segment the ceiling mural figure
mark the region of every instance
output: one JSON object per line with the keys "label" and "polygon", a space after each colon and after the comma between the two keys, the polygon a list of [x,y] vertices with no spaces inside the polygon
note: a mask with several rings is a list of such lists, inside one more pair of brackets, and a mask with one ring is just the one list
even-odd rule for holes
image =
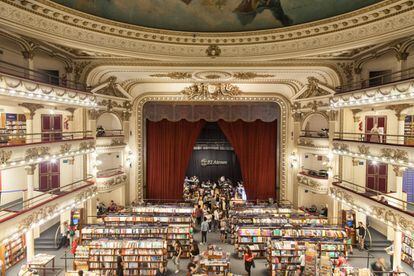
{"label": "ceiling mural figure", "polygon": [[[305,23],[327,18],[356,10],[382,1],[380,0],[289,0],[167,0],[142,0],[138,1],[122,0],[50,0],[85,13],[112,20],[151,28],[181,31],[198,32],[233,32],[272,29]],[[317,6],[318,12],[314,12]]]}

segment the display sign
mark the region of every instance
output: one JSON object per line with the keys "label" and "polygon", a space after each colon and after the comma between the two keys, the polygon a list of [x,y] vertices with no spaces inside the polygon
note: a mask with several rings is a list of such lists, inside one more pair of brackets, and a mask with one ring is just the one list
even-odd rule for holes
{"label": "display sign", "polygon": [[211,160],[204,158],[200,160],[201,166],[204,167],[208,166],[212,166],[227,165],[228,163],[228,161],[226,160]]}

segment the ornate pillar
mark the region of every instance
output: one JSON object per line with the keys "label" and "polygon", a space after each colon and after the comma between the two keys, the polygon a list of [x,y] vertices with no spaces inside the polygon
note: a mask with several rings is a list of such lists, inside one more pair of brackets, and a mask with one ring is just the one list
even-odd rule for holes
{"label": "ornate pillar", "polygon": [[402,243],[402,234],[401,230],[395,230],[394,233],[394,238],[393,243],[394,247],[393,254],[393,265],[392,269],[394,270],[399,266],[401,265],[401,261]]}
{"label": "ornate pillar", "polygon": [[[403,198],[403,176],[405,168],[406,167],[394,166],[393,165],[393,170],[395,174],[396,179],[395,180],[395,187],[396,197],[401,200],[405,200]],[[405,206],[401,206],[401,204],[399,204],[398,207],[401,208],[405,209],[407,207]]]}
{"label": "ornate pillar", "polygon": [[356,133],[360,132],[358,128],[359,125],[358,125],[361,118],[361,117],[356,115],[363,110],[359,109],[351,109],[353,115],[354,127],[353,132]]}
{"label": "ornate pillar", "polygon": [[[36,166],[37,165],[30,165],[25,167],[27,178],[27,184],[26,199],[30,199],[33,197],[34,185],[34,173]],[[30,229],[25,233],[26,243],[26,249],[27,261],[31,261],[33,259],[34,255],[34,229]],[[30,207],[31,203],[29,200],[25,207]]]}
{"label": "ornate pillar", "polygon": [[76,109],[76,108],[69,107],[71,108],[66,108],[66,112],[67,111],[71,113],[71,115],[67,116],[68,121],[67,122],[68,126],[66,127],[68,128],[67,131],[70,132],[74,131],[73,127],[74,117],[74,113]]}
{"label": "ornate pillar", "polygon": [[86,207],[87,215],[87,223],[90,224],[95,224],[97,220],[97,202],[96,197],[92,197],[86,201],[86,203],[87,209]]}
{"label": "ornate pillar", "polygon": [[[299,138],[301,134],[301,129],[302,113],[298,112],[292,114],[293,120],[294,118],[293,131],[293,144],[295,145],[294,149],[297,154],[297,146]],[[299,188],[298,179],[297,181],[298,168],[292,168],[292,178],[294,183],[293,188],[293,195],[299,195]],[[293,197],[293,202],[292,202],[294,207],[297,208],[299,207],[299,198],[297,197]],[[301,167],[301,160],[298,160],[299,166],[297,167]],[[297,158],[299,158],[300,159],[301,158],[297,156]]]}
{"label": "ornate pillar", "polygon": [[[396,53],[396,57],[398,62],[399,67],[399,71],[403,71],[407,69],[408,68],[407,59],[409,55],[409,53],[404,51],[399,51]],[[407,77],[407,72],[401,72],[401,77],[402,79],[406,77]]]}
{"label": "ornate pillar", "polygon": [[29,71],[25,72],[25,77],[30,78],[32,78],[34,74],[32,73],[35,73],[31,70],[34,70],[34,60],[33,62],[34,55],[34,51],[31,49],[27,49],[23,51],[22,52],[23,57],[26,62],[26,67],[28,70]]}
{"label": "ornate pillar", "polygon": [[[328,171],[328,188],[332,187],[332,184],[334,180],[333,176],[338,175],[338,163],[337,161],[338,157],[332,154],[333,145],[333,141],[335,133],[336,127],[336,122],[338,115],[337,111],[332,110],[328,111],[329,125],[328,124],[329,130],[329,146],[328,161],[330,165],[330,169]],[[329,198],[328,205],[328,219],[331,224],[337,224],[339,215],[339,205],[337,201],[333,198]]]}
{"label": "ornate pillar", "polygon": [[18,105],[25,108],[30,112],[26,114],[26,134],[28,134],[26,137],[26,143],[28,143],[35,142],[38,137],[34,137],[32,134],[34,133],[33,126],[33,119],[38,109],[44,108],[44,106],[39,104],[31,103],[22,103]]}
{"label": "ornate pillar", "polygon": [[[362,68],[360,67],[356,67],[354,70],[354,81],[357,86],[357,87],[354,88],[363,88],[364,84],[360,81],[362,81],[361,73],[362,75]],[[356,84],[360,83],[359,84],[359,85]]]}
{"label": "ornate pillar", "polygon": [[[131,169],[132,155],[132,150],[127,146],[124,151],[123,156],[123,167],[125,171],[127,178],[125,185],[123,186],[124,198],[125,205],[129,205],[130,201],[130,196],[129,181],[131,177],[130,173]],[[130,124],[129,120],[131,114],[129,110],[125,110],[127,111],[123,111],[122,116],[123,131],[124,137],[124,142],[129,145],[130,135]]]}
{"label": "ornate pillar", "polygon": [[399,135],[396,139],[391,137],[391,141],[394,143],[400,144],[404,144],[405,140],[403,136],[404,135],[405,127],[404,123],[405,117],[406,115],[402,112],[406,109],[412,106],[413,105],[407,104],[399,104],[397,105],[392,105],[386,106],[386,108],[394,111],[397,119],[398,123],[397,135]]}

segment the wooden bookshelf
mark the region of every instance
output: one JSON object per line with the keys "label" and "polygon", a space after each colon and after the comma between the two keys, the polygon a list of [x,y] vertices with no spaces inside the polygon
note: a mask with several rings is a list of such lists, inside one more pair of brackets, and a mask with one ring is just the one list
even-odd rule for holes
{"label": "wooden bookshelf", "polygon": [[[326,227],[316,227],[314,228],[310,227],[284,228],[280,226],[257,227],[251,226],[242,226],[237,229],[237,237],[235,245],[236,250],[240,258],[244,247],[249,246],[251,250],[255,253],[257,258],[265,258],[267,245],[270,242],[274,239],[283,240],[289,240],[298,241],[298,240],[318,242],[326,242],[326,243],[339,241],[340,243],[345,244],[346,232],[340,228]],[[328,244],[324,248],[328,253]],[[344,253],[346,253],[345,249]]]}
{"label": "wooden bookshelf", "polygon": [[103,274],[109,271],[115,273],[118,255],[122,256],[124,264],[124,275],[155,275],[160,263],[166,264],[167,260],[167,245],[165,240],[159,239],[122,240],[104,239],[94,241],[89,244],[88,261],[88,271],[98,271]]}
{"label": "wooden bookshelf", "polygon": [[10,113],[0,113],[0,134],[7,134],[7,138],[1,139],[1,143],[20,144],[25,143],[26,139],[25,135],[26,133],[26,117],[24,114]]}
{"label": "wooden bookshelf", "polygon": [[26,257],[26,246],[24,234],[16,239],[9,241],[8,243],[4,244],[0,247],[0,254],[1,260],[4,265],[2,267],[2,275],[6,275],[6,270],[13,266],[19,262]]}
{"label": "wooden bookshelf", "polygon": [[200,265],[202,272],[208,275],[227,275],[230,271],[230,257],[228,253],[223,251],[219,248],[215,248],[202,252],[201,256]]}
{"label": "wooden bookshelf", "polygon": [[172,257],[174,251],[173,244],[174,240],[179,240],[183,249],[182,258],[190,258],[190,249],[193,238],[192,227],[188,224],[175,224],[167,225],[169,224],[157,225],[145,224],[141,225],[137,224],[132,225],[122,225],[118,226],[114,225],[110,226],[100,225],[86,225],[82,228],[81,235],[81,240],[82,244],[90,244],[92,241],[103,238],[123,239],[150,238],[159,238],[167,240],[168,256]]}

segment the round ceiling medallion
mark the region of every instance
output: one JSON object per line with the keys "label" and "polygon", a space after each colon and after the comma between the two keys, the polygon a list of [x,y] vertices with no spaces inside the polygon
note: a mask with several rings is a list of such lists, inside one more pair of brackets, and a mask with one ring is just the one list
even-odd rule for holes
{"label": "round ceiling medallion", "polygon": [[203,72],[198,72],[194,74],[194,77],[199,80],[216,81],[220,80],[221,81],[229,80],[232,76],[230,73],[222,71],[201,71]]}

